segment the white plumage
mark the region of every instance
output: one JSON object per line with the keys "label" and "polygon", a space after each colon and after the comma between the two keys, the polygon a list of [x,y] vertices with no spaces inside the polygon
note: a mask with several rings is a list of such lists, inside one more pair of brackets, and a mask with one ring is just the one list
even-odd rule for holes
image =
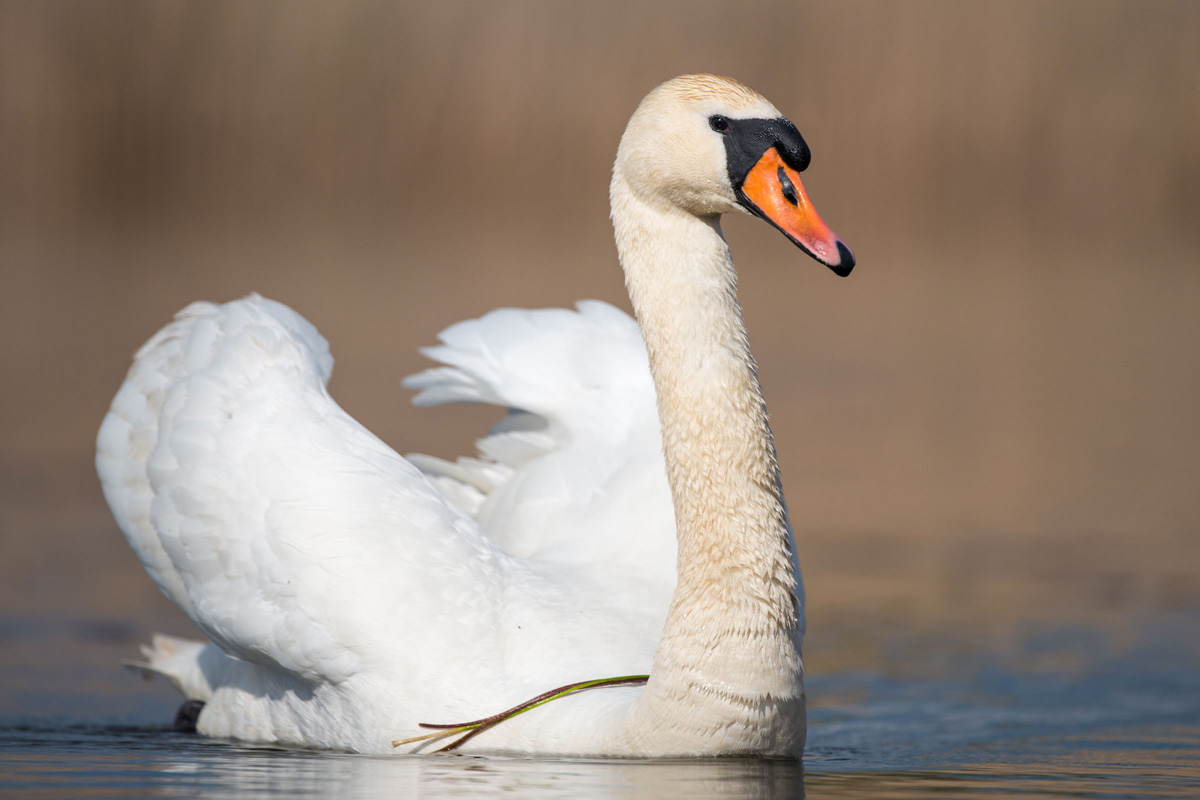
{"label": "white plumage", "polygon": [[424,354],[447,365],[407,378],[405,386],[421,390],[413,401],[420,406],[451,402],[484,402],[508,408],[511,413],[479,442],[481,458],[464,458],[453,464],[425,456],[409,456],[440,488],[476,519],[489,537],[512,555],[546,559],[562,563],[588,563],[590,571],[610,570],[606,580],[620,587],[644,572],[647,584],[662,592],[661,614],[676,579],[674,522],[662,453],[654,391],[645,350],[636,323],[620,310],[599,301],[582,301],[576,311],[503,309],[449,328],[439,336],[444,345],[423,350]]}
{"label": "white plumage", "polygon": [[[502,551],[470,517],[406,461],[343,412],[324,389],[333,365],[325,342],[306,320],[279,303],[254,296],[223,305],[192,304],[142,349],[100,432],[97,461],[107,497],[152,578],[235,663],[210,651],[209,662],[283,695],[294,695],[310,683],[351,684],[365,672],[406,687],[446,682],[446,693],[369,732],[374,740],[308,730],[312,721],[288,716],[328,713],[321,702],[270,704],[221,687],[216,694],[184,685],[186,695],[209,702],[203,721],[206,732],[255,737],[216,720],[223,705],[237,705],[238,723],[261,706],[270,719],[253,722],[249,730],[276,732],[264,738],[379,751],[418,722],[479,717],[556,686],[589,677],[647,671],[674,579],[670,498],[659,454],[647,516],[657,526],[613,532],[608,542],[586,542],[585,531],[558,526],[584,506],[642,502],[620,496],[622,449],[661,453],[655,425],[647,426],[650,442],[613,441],[606,454],[594,446],[577,471],[556,447],[577,434],[595,445],[604,440],[606,426],[572,422],[572,407],[615,394],[606,387],[543,374],[535,350],[560,350],[562,367],[585,334],[599,353],[609,344],[644,373],[633,390],[608,399],[628,405],[640,390],[642,413],[654,418],[652,385],[632,320],[605,304],[587,304],[588,313],[502,311],[452,328],[431,355],[458,366],[434,369],[413,378],[426,403],[465,398],[464,386],[496,404],[514,406],[518,396],[541,409],[538,453],[514,444],[512,432],[492,435],[495,464],[463,467],[478,487],[484,470],[496,473],[487,498],[526,520],[541,519],[550,531],[509,539],[533,558],[517,559]],[[654,575],[614,592],[619,563],[597,575],[580,561],[608,550],[616,563],[655,540],[670,557],[633,572]],[[589,551],[582,559],[569,548],[573,540]],[[512,364],[502,380],[487,369]],[[565,621],[548,611],[576,609]],[[487,664],[498,651],[504,662]],[[292,739],[288,729],[307,729]]]}
{"label": "white plumage", "polygon": [[[588,691],[548,704],[490,730],[466,746],[483,751],[617,755],[800,754],[804,739],[802,668],[803,597],[765,416],[732,287],[732,264],[709,209],[738,210],[721,134],[710,123],[714,110],[733,118],[775,120],[779,112],[755,93],[728,79],[687,75],[661,86],[642,103],[622,142],[612,189],[618,245],[650,354],[633,320],[607,304],[583,301],[575,311],[505,309],[450,327],[426,353],[441,365],[407,379],[418,405],[484,401],[511,409],[468,459],[402,458],[343,411],[325,390],[333,364],[326,342],[305,319],[281,304],[255,296],[222,305],[193,303],[141,349],[98,434],[97,468],[113,514],[156,584],[212,639],[208,646],[157,636],[144,668],[166,674],[188,698],[206,702],[197,728],[211,735],[373,752],[389,752],[391,740],[415,734],[417,722],[457,722],[490,715],[556,686],[588,679],[651,672],[648,686]],[[637,166],[656,141],[665,165],[680,160],[687,183],[654,184]]]}

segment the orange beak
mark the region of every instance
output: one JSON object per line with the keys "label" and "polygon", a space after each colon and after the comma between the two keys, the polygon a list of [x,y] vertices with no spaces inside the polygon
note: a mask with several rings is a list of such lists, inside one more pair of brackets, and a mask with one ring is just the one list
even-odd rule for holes
{"label": "orange beak", "polygon": [[854,255],[821,218],[812,205],[797,172],[785,164],[776,147],[770,147],[746,176],[739,191],[745,206],[753,213],[764,218],[815,259],[828,266],[839,276],[848,275],[855,264]]}

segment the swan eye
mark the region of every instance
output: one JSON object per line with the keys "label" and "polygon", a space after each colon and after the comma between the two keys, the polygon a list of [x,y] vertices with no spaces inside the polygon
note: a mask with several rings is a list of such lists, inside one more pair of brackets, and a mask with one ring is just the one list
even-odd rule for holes
{"label": "swan eye", "polygon": [[721,115],[714,115],[709,118],[710,129],[720,133],[726,133],[729,129],[729,120]]}

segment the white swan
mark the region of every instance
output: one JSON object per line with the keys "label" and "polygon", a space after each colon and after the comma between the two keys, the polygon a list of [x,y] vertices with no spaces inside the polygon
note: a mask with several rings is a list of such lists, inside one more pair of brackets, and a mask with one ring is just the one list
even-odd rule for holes
{"label": "white swan", "polygon": [[763,217],[840,275],[850,272],[854,257],[812,210],[799,179],[810,155],[796,128],[759,94],[728,78],[692,74],[668,81],[643,99],[622,137],[610,187],[616,242],[640,328],[619,311],[601,303],[581,303],[577,311],[501,311],[449,328],[429,355],[446,364],[410,379],[420,402],[483,401],[518,409],[482,442],[481,457],[452,464],[428,458],[403,459],[339,408],[325,391],[333,360],[321,335],[293,310],[256,296],[223,305],[193,304],[141,349],[99,432],[96,468],[117,521],[158,586],[213,640],[207,645],[157,637],[144,667],[167,675],[188,698],[205,702],[196,725],[202,734],[368,752],[426,752],[446,740],[391,747],[392,740],[420,733],[417,724],[483,718],[564,683],[648,672],[648,684],[575,693],[493,727],[464,744],[464,750],[589,755],[684,756],[726,754],[801,755],[806,731],[802,674],[803,594],[770,432],[735,293],[735,272],[719,226],[720,214],[739,210]]}

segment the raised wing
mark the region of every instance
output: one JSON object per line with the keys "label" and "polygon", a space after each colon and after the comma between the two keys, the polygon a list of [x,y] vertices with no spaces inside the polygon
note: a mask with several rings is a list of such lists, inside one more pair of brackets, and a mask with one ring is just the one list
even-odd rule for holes
{"label": "raised wing", "polygon": [[636,323],[620,310],[599,301],[584,301],[574,311],[502,309],[450,327],[439,335],[442,345],[422,351],[443,365],[407,378],[404,385],[421,390],[414,400],[418,406],[457,402],[486,402],[510,409],[509,414],[478,442],[479,455],[450,462],[422,455],[409,456],[447,496],[476,518],[485,533],[510,554],[557,563],[586,564],[616,587],[638,582],[653,587],[664,605],[675,582],[675,538],[673,509],[663,461],[655,395],[645,348]]}
{"label": "raised wing", "polygon": [[142,349],[99,432],[97,465],[106,497],[122,529],[160,589],[225,651],[244,660],[313,680],[343,681],[374,661],[396,674],[414,661],[403,653],[419,648],[443,648],[450,653],[470,652],[501,635],[502,592],[522,569],[481,534],[476,523],[428,483],[421,473],[337,407],[324,388],[333,364],[325,342],[311,325],[285,306],[254,296],[224,305],[192,304]]}

